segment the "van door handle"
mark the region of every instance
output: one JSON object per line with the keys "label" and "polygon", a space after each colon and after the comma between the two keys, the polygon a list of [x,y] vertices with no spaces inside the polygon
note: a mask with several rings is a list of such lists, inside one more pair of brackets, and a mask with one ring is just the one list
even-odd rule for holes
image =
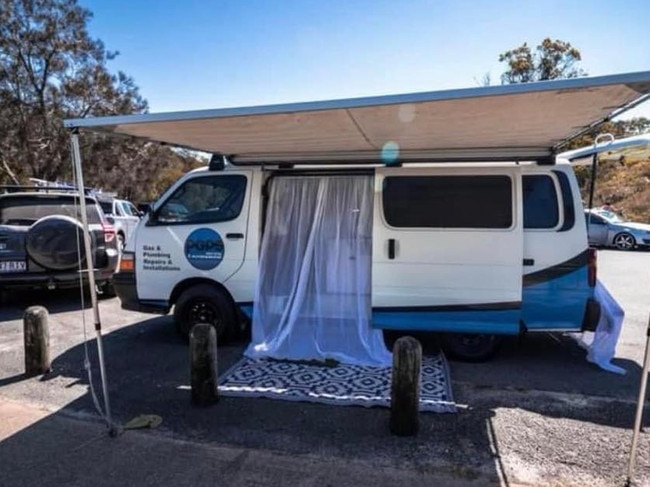
{"label": "van door handle", "polygon": [[227,239],[233,239],[233,240],[245,238],[243,233],[227,233],[226,236]]}
{"label": "van door handle", "polygon": [[391,260],[395,259],[395,243],[396,243],[395,239],[388,239],[388,258]]}
{"label": "van door handle", "polygon": [[523,265],[526,266],[534,266],[535,262],[534,259],[524,258],[523,261]]}

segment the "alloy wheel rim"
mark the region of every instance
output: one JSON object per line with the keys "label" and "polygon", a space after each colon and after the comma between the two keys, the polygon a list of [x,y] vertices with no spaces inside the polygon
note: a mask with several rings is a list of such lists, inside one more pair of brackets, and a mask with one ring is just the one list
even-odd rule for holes
{"label": "alloy wheel rim", "polygon": [[632,237],[628,235],[620,235],[617,239],[617,240],[616,244],[618,248],[625,250],[632,248],[634,244],[633,245]]}

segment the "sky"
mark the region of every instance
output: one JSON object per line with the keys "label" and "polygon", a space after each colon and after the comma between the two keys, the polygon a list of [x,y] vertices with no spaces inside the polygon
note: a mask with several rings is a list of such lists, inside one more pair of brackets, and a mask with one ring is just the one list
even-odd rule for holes
{"label": "sky", "polygon": [[[103,41],[108,49],[121,52],[108,66],[114,71],[121,70],[133,77],[153,112],[160,112],[309,101],[460,88],[479,86],[486,73],[496,85],[506,66],[498,61],[499,54],[527,42],[534,47],[546,37],[567,41],[580,50],[583,60],[580,65],[590,76],[650,70],[650,3],[646,0],[592,1],[428,0],[78,0],[95,14],[89,25],[90,35]],[[630,115],[650,117],[650,102],[645,103]]]}

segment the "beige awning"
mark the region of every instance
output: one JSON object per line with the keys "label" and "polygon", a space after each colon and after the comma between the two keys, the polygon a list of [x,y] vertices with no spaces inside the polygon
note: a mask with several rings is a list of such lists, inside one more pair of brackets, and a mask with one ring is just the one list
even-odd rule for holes
{"label": "beige awning", "polygon": [[481,158],[481,154],[491,157],[542,157],[550,155],[566,140],[594,124],[622,112],[647,98],[650,91],[650,72],[636,73],[456,90],[293,104],[66,120],[65,127],[113,133],[229,156],[234,163],[274,161],[328,161],[381,160],[381,152],[393,154],[397,148],[400,159]]}

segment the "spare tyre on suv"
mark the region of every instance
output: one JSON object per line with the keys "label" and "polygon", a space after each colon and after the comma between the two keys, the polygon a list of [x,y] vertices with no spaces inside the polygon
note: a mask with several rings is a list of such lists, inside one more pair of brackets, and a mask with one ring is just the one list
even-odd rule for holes
{"label": "spare tyre on suv", "polygon": [[[50,289],[79,286],[81,277],[87,283],[87,256],[84,248],[79,199],[77,193],[49,191],[45,192],[39,191],[0,194],[0,289],[44,287]],[[114,296],[112,278],[117,266],[119,255],[115,230],[107,221],[96,199],[86,196],[87,217],[91,239],[92,259],[98,292],[104,296]]]}

